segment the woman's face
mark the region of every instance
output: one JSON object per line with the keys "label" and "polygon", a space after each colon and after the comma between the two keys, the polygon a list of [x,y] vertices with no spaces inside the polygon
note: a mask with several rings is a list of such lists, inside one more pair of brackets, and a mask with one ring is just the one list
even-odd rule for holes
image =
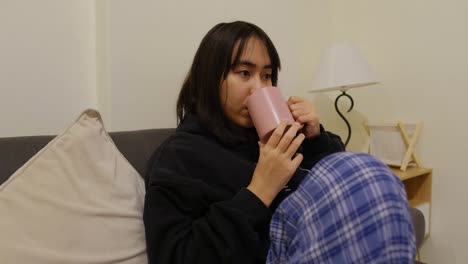
{"label": "woman's face", "polygon": [[[220,98],[224,113],[230,121],[242,127],[253,127],[253,123],[248,112],[245,102],[248,96],[257,89],[272,85],[271,77],[272,67],[268,53],[266,48],[262,41],[255,37],[251,37],[246,44],[237,65],[233,65],[226,78],[221,85]],[[233,54],[236,54],[238,45],[235,46]]]}

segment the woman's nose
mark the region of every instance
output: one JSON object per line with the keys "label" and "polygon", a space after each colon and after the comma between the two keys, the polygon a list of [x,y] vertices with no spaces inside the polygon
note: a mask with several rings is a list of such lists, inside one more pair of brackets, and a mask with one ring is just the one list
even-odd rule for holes
{"label": "woman's nose", "polygon": [[251,94],[255,92],[257,90],[267,86],[262,80],[261,78],[255,78],[255,81],[254,79],[250,90],[250,92]]}

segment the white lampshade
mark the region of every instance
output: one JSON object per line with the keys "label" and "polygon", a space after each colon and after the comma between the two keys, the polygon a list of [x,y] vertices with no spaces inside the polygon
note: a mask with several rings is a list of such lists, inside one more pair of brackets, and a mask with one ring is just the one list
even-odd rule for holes
{"label": "white lampshade", "polygon": [[328,48],[322,56],[318,66],[316,75],[313,82],[313,89],[308,92],[318,92],[336,90],[345,91],[352,88],[364,86],[378,83],[376,78],[369,65],[357,48],[349,44],[343,43],[337,43]]}

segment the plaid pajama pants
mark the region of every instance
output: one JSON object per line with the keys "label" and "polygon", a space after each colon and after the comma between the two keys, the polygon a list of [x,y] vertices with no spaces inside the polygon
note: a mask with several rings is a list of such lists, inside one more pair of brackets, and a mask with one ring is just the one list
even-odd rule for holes
{"label": "plaid pajama pants", "polygon": [[287,263],[291,264],[306,263],[414,263],[415,243],[414,232],[409,213],[404,187],[400,180],[392,173],[386,165],[372,156],[362,153],[340,152],[326,157],[316,164],[304,179],[297,190],[285,199],[276,210],[273,216],[270,228],[271,246],[268,254],[267,263]]}

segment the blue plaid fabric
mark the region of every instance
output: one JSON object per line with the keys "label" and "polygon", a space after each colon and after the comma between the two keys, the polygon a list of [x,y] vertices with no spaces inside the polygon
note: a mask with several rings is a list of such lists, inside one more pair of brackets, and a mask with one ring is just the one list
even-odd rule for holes
{"label": "blue plaid fabric", "polygon": [[413,263],[415,254],[415,241],[413,227],[411,223],[404,187],[400,180],[392,173],[386,165],[372,156],[362,153],[340,152],[329,156],[317,163],[304,179],[297,190],[285,199],[276,210],[273,216],[270,229],[271,245],[266,263],[287,263],[291,264],[306,263]]}

